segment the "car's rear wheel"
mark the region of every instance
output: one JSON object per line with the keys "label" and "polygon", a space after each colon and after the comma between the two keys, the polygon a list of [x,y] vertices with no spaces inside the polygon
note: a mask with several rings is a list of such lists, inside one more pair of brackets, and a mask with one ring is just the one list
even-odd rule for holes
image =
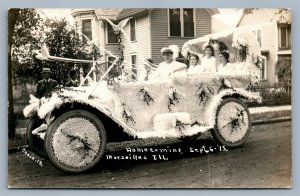
{"label": "car's rear wheel", "polygon": [[97,164],[101,158],[105,150],[107,140],[105,128],[99,118],[92,113],[84,110],[73,110],[63,114],[51,123],[46,134],[45,141],[45,147],[50,160],[53,165],[65,172],[76,173],[87,171]]}
{"label": "car's rear wheel", "polygon": [[31,118],[27,127],[26,133],[26,137],[27,143],[32,151],[36,154],[41,157],[47,157],[47,154],[45,150],[44,149],[44,140],[42,139],[37,135],[32,134],[32,131],[37,128],[43,124],[43,120],[39,118],[37,114]]}
{"label": "car's rear wheel", "polygon": [[251,123],[250,114],[248,109],[246,105],[240,100],[236,98],[225,98],[218,107],[216,113],[215,127],[212,131],[212,134],[215,140],[224,145],[228,147],[236,147],[241,145],[245,142],[249,135],[251,130]]}

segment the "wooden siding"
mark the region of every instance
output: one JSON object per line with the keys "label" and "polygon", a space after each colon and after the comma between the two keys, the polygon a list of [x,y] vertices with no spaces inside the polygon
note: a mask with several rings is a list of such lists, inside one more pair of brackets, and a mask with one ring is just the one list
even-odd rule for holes
{"label": "wooden siding", "polygon": [[276,82],[276,73],[275,66],[277,59],[277,32],[276,34],[277,28],[277,24],[275,23],[269,23],[271,24],[266,24],[261,26],[262,32],[262,50],[267,51],[269,52],[267,58],[267,81],[268,81],[273,84],[274,83]]}
{"label": "wooden siding", "polygon": [[[152,58],[156,64],[160,63],[163,59],[160,53],[161,48],[172,44],[176,44],[177,45],[181,48],[184,43],[193,38],[175,37],[169,37],[168,34],[168,9],[153,9],[151,13],[150,12],[151,20],[151,34],[152,54]],[[204,9],[194,9],[196,10],[195,15],[196,20],[195,21],[196,29],[196,33],[195,37],[200,37],[205,35],[211,33],[211,15]]]}
{"label": "wooden siding", "polygon": [[[151,53],[150,32],[150,26],[149,19],[148,15],[144,15],[136,18],[136,41],[132,41],[131,43],[136,47],[134,49],[126,38],[125,40],[123,33],[121,38],[124,46],[125,46],[124,51],[124,65],[130,68],[131,66],[131,55],[137,55],[137,72],[138,76],[140,73],[144,68],[144,61],[142,57],[143,55],[146,59],[151,57]],[[124,30],[128,35],[130,39],[130,26],[129,21],[125,27],[124,26]]]}

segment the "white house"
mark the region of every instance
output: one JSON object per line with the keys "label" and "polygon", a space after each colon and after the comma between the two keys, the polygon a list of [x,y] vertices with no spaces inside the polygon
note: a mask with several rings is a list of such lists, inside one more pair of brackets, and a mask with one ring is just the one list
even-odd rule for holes
{"label": "white house", "polygon": [[[72,15],[75,19],[75,23],[79,24],[81,31],[91,39],[99,38],[99,44],[116,55],[120,55],[120,51],[122,50],[118,41],[118,35],[115,34],[111,26],[102,16],[110,19],[116,24],[126,18],[131,17],[131,18],[124,28],[125,32],[129,35],[129,40],[126,39],[122,33],[121,37],[121,44],[125,46],[123,50],[124,58],[124,65],[139,75],[139,74],[143,68],[144,60],[143,58],[152,58],[155,64],[160,63],[163,59],[160,53],[161,48],[172,44],[176,44],[180,47],[188,40],[211,33],[211,25],[212,15],[219,13],[217,9],[183,8],[175,8],[169,9],[165,8],[157,9],[133,8],[135,9],[76,9],[72,10]],[[112,61],[113,59],[102,52],[101,57],[103,61]]]}
{"label": "white house", "polygon": [[281,14],[279,9],[254,9],[250,11],[246,8],[243,15],[237,25],[237,27],[242,27],[249,28],[256,36],[258,40],[261,45],[262,50],[262,54],[265,58],[265,62],[262,70],[261,71],[261,80],[267,81],[268,83],[273,84],[280,81],[280,77],[276,76],[276,62],[285,59],[291,60],[292,52],[292,45],[291,22],[291,13],[283,11]]}

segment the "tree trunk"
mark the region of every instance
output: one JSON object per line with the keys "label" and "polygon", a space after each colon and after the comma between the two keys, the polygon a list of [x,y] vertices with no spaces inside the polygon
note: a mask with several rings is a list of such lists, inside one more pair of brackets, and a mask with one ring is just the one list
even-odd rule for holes
{"label": "tree trunk", "polygon": [[13,98],[13,89],[12,70],[11,51],[14,28],[15,25],[19,14],[19,9],[10,9],[8,12],[8,102],[9,100],[8,109],[8,134],[9,144],[9,148],[12,147],[14,140],[15,135],[16,121],[14,113]]}

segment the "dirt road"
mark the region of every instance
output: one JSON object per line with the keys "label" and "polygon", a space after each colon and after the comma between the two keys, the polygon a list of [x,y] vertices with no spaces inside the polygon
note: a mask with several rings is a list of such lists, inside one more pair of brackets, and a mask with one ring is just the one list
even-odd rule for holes
{"label": "dirt road", "polygon": [[[178,140],[171,139],[161,140],[140,140],[118,143],[113,143],[108,145],[108,150],[99,164],[91,171],[85,174],[69,175],[63,173],[53,167],[49,161],[38,157],[26,149],[18,152],[9,154],[8,167],[9,172],[8,183],[11,188],[22,188],[26,187],[39,188],[136,188],[224,188],[229,187],[233,188],[254,187],[280,187],[285,188],[291,186],[291,122],[273,124],[256,126],[252,126],[252,132],[244,145],[240,147],[232,149],[226,149],[217,145],[210,137],[198,140],[197,142],[182,142]],[[35,157],[35,162],[27,156],[28,153]],[[146,149],[154,152],[139,152]],[[140,156],[142,160],[136,160]],[[121,160],[126,158],[127,155],[127,160]],[[132,160],[128,160],[130,156]]]}

